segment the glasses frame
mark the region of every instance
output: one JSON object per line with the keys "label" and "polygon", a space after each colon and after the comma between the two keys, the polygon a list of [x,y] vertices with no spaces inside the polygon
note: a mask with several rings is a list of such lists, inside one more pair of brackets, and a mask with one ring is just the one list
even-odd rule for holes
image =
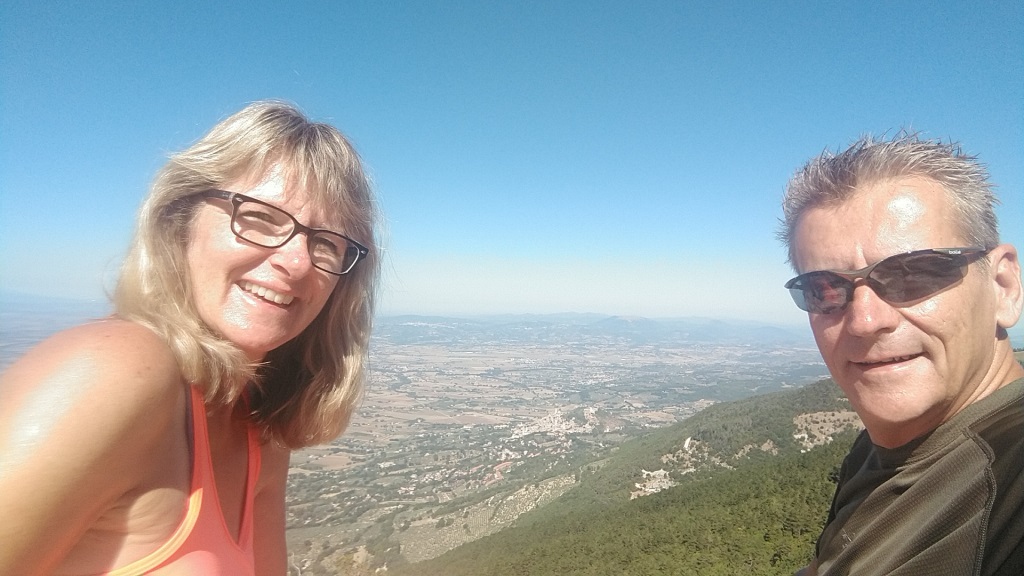
{"label": "glasses frame", "polygon": [[[252,244],[267,248],[278,248],[286,244],[299,233],[305,234],[308,239],[315,235],[327,235],[339,237],[357,249],[357,254],[348,267],[342,271],[338,272],[324,268],[318,265],[312,253],[313,243],[307,241],[307,249],[310,253],[310,261],[315,268],[332,275],[341,276],[345,275],[352,271],[358,262],[369,256],[369,249],[357,241],[347,236],[331,230],[308,227],[297,220],[293,215],[279,207],[269,203],[240,193],[214,189],[209,189],[193,195],[199,197],[226,200],[230,202],[232,207],[231,216],[231,231],[238,238]],[[244,202],[251,202],[271,208],[287,216],[293,222],[293,228],[291,233],[281,241],[275,244],[268,244],[252,240],[243,236],[237,229],[237,219],[238,209]]]}
{"label": "glasses frame", "polygon": [[[844,312],[852,301],[857,280],[864,280],[867,286],[873,290],[881,299],[891,304],[897,305],[928,297],[954,284],[959,280],[937,288],[931,292],[916,298],[901,301],[892,299],[885,296],[876,289],[877,280],[872,284],[870,275],[876,267],[895,258],[902,258],[925,254],[932,254],[952,256],[959,258],[956,268],[964,268],[990,252],[993,248],[963,247],[953,248],[935,248],[916,250],[889,256],[859,270],[819,270],[803,273],[791,279],[785,283],[784,287],[788,289],[797,306],[802,310],[811,313],[829,315]],[[847,291],[845,303],[828,312],[809,309],[804,288],[797,285],[814,274],[829,273],[849,281],[853,288]],[[884,290],[885,285],[878,285]]]}

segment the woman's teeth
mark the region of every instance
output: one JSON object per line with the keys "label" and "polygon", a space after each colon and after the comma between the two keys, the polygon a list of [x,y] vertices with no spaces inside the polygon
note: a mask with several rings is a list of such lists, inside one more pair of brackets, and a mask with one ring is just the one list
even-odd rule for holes
{"label": "woman's teeth", "polygon": [[283,305],[287,305],[291,303],[294,297],[290,295],[283,295],[265,287],[257,285],[248,281],[243,281],[240,286],[246,291],[256,295],[266,300]]}

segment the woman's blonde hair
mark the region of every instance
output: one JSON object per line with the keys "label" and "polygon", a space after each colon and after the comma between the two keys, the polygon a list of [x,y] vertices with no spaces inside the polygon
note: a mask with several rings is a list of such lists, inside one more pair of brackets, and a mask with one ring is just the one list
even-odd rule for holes
{"label": "woman's blonde hair", "polygon": [[[188,149],[173,155],[158,173],[139,215],[134,239],[123,265],[113,300],[117,315],[148,326],[163,337],[177,358],[185,379],[202,389],[208,405],[230,405],[248,386],[251,419],[261,427],[265,439],[273,439],[293,449],[331,440],[343,432],[361,395],[366,377],[368,349],[380,259],[375,234],[377,214],[369,182],[355,149],[335,127],[312,122],[291,105],[273,101],[256,102],[226,119]],[[263,363],[254,366],[237,347],[211,331],[198,316],[185,256],[198,203],[193,198],[197,193],[238,181],[252,181],[268,174],[276,165],[281,167],[290,185],[298,187],[352,238],[369,248],[369,255],[339,281],[321,312],[299,336],[267,354]]]}

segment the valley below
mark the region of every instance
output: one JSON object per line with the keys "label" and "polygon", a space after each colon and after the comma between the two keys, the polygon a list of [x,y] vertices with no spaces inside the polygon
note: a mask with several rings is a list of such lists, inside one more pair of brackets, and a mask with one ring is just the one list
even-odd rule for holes
{"label": "valley below", "polygon": [[[573,317],[476,321],[409,317],[384,319],[376,329],[371,356],[371,377],[366,397],[347,432],[331,444],[294,453],[288,491],[288,537],[292,574],[343,573],[420,562],[515,524],[520,516],[554,501],[578,485],[584,470],[596,470],[628,440],[680,423],[714,404],[800,387],[827,375],[813,344],[797,332],[709,321],[664,322],[641,319]],[[695,439],[682,454],[667,453],[661,470],[636,470],[622,498],[653,493],[673,485],[672,474],[728,462]],[[808,415],[790,430],[810,448],[850,424],[849,413]],[[759,442],[742,450],[773,450],[771,443]]]}

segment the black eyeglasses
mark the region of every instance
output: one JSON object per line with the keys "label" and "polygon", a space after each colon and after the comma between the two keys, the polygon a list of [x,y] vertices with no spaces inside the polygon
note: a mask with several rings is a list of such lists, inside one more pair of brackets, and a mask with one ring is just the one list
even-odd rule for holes
{"label": "black eyeglasses", "polygon": [[977,248],[934,248],[914,251],[887,257],[864,268],[852,271],[830,270],[815,271],[802,274],[788,281],[785,286],[790,292],[797,306],[804,311],[820,314],[831,314],[843,311],[852,300],[855,287],[854,281],[862,278],[881,299],[892,304],[903,304],[927,297],[954,284],[963,278],[970,263],[988,253],[991,249]]}
{"label": "black eyeglasses", "polygon": [[330,230],[310,228],[300,223],[294,216],[275,206],[239,193],[211,189],[195,195],[204,198],[213,198],[227,200],[232,204],[231,229],[236,236],[248,242],[267,248],[277,248],[284,245],[300,232],[306,235],[309,254],[314,267],[334,275],[344,275],[351,271],[359,261],[368,255],[368,249],[357,241]]}

